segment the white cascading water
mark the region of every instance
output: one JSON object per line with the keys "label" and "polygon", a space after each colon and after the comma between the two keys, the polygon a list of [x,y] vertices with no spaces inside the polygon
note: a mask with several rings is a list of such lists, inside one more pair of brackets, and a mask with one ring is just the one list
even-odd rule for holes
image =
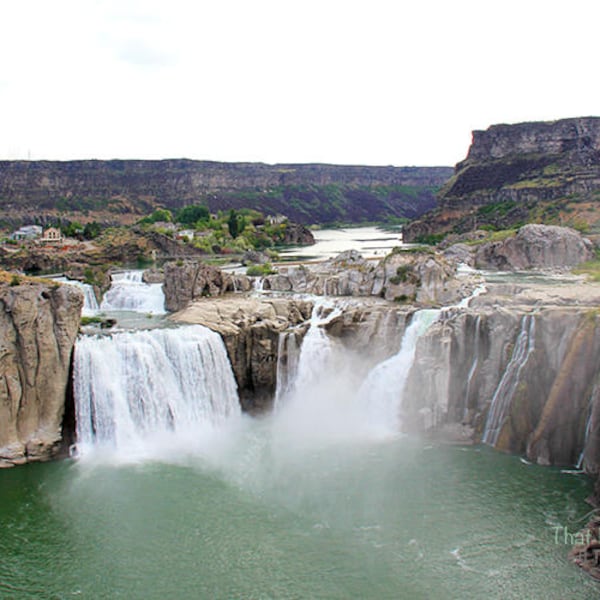
{"label": "white cascading water", "polygon": [[99,309],[105,311],[129,311],[146,313],[165,314],[165,299],[161,284],[149,284],[142,281],[143,271],[139,270],[113,274],[111,287],[105,294]]}
{"label": "white cascading water", "polygon": [[535,341],[535,318],[533,314],[527,314],[522,318],[519,332],[511,358],[496,389],[491,402],[482,439],[483,443],[495,446],[508,414],[509,408],[520,379],[520,375],[534,349]]}
{"label": "white cascading water", "polygon": [[368,374],[358,393],[358,400],[367,410],[366,418],[372,426],[383,431],[397,432],[400,428],[400,416],[403,392],[409,372],[413,364],[415,356],[417,341],[437,319],[440,314],[440,310],[426,309],[415,312],[411,321],[405,332],[398,353],[375,366]]}
{"label": "white cascading water", "polygon": [[473,354],[474,358],[469,371],[467,379],[467,383],[465,395],[465,404],[463,418],[466,420],[469,408],[469,401],[471,390],[471,386],[473,378],[478,366],[479,360],[479,342],[481,323],[481,315],[477,314],[475,322],[475,328]]}
{"label": "white cascading water", "polygon": [[300,349],[297,342],[295,331],[289,330],[280,333],[278,341],[278,360],[276,374],[276,392],[274,402],[274,409],[278,410],[281,404],[283,398],[287,397],[291,392],[296,379],[300,355]]}
{"label": "white cascading water", "polygon": [[584,467],[585,454],[592,426],[593,404],[597,391],[596,386],[594,386],[588,405],[588,416],[586,422],[583,445],[581,452],[576,465],[576,470],[580,470]]}
{"label": "white cascading water", "polygon": [[82,282],[62,276],[63,277],[55,277],[51,279],[61,283],[65,283],[79,288],[82,292],[84,296],[84,302],[82,310],[82,316],[95,316],[99,311],[99,306],[92,286]]}
{"label": "white cascading water", "polygon": [[241,413],[234,378],[223,342],[219,335],[202,326],[194,325],[173,329],[159,329],[120,333],[110,336],[85,336],[79,339],[75,348],[74,369],[74,389],[77,425],[77,449],[80,456],[95,444],[105,444],[119,451],[131,452],[142,448],[155,437],[174,432],[191,432],[203,427],[219,425]]}
{"label": "white cascading water", "polygon": [[293,367],[295,371],[293,377],[288,374],[287,383],[287,395],[292,396],[297,393],[304,393],[313,386],[317,384],[323,372],[327,370],[331,359],[332,343],[323,326],[341,314],[342,310],[339,305],[334,305],[331,301],[321,298],[314,303],[308,330],[304,337],[298,358]]}

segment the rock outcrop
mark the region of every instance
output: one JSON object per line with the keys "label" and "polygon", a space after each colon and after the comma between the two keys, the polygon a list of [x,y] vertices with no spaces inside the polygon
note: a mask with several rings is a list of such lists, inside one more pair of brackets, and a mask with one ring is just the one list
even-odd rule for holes
{"label": "rock outcrop", "polygon": [[473,230],[483,225],[504,229],[528,222],[544,222],[550,224],[582,225],[595,229],[600,225],[600,216],[593,208],[600,186],[600,117],[586,117],[547,122],[522,123],[513,125],[495,125],[484,131],[474,131],[472,143],[466,159],[455,166],[455,174],[439,194],[439,207],[416,222],[406,226],[404,233],[404,241],[413,241],[435,234]]}
{"label": "rock outcrop", "polygon": [[[243,409],[250,412],[257,412],[271,406],[276,388],[276,376],[279,334],[287,328],[303,324],[309,319],[313,303],[299,300],[273,299],[264,300],[238,296],[214,300],[207,298],[196,301],[171,317],[174,321],[204,325],[220,334],[225,343],[238,387],[238,391]],[[304,329],[298,335],[304,334]]]}
{"label": "rock outcrop", "polygon": [[592,259],[594,255],[592,243],[575,230],[562,227],[531,224],[520,228],[515,235],[502,241],[485,243],[478,246],[475,255],[475,265],[480,268],[490,268],[514,270],[572,267]]}
{"label": "rock outcrop", "polygon": [[245,276],[226,273],[220,269],[201,262],[184,261],[166,263],[163,268],[164,276],[163,289],[165,296],[165,308],[169,311],[174,312],[182,309],[191,302],[199,298],[220,296],[229,291],[248,291],[251,287],[249,279]]}
{"label": "rock outcrop", "polygon": [[311,245],[316,242],[312,233],[308,228],[301,224],[287,221],[283,236],[283,245]]}
{"label": "rock outcrop", "polygon": [[278,274],[265,277],[263,283],[264,289],[268,290],[336,296],[374,296],[403,303],[416,303],[420,305],[438,305],[456,302],[468,294],[473,285],[471,281],[460,280],[455,277],[455,266],[446,260],[439,254],[428,252],[399,251],[393,252],[377,263],[366,260],[356,251],[349,250],[330,260],[322,263],[279,268]]}
{"label": "rock outcrop", "polygon": [[69,379],[72,351],[78,329],[83,298],[81,292],[74,286],[23,281],[18,285],[0,284],[0,336],[2,348],[0,360],[0,467],[34,461],[47,460],[59,454],[63,441],[63,421]]}

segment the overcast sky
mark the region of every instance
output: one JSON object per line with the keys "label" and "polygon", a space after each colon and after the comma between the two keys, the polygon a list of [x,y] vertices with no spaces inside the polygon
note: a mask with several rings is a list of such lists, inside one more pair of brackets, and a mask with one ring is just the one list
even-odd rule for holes
{"label": "overcast sky", "polygon": [[0,159],[157,158],[189,158],[206,160],[401,165],[452,165],[466,156],[471,131],[494,124],[600,114],[600,2],[596,0],[450,0],[138,0],[3,0],[0,5]]}

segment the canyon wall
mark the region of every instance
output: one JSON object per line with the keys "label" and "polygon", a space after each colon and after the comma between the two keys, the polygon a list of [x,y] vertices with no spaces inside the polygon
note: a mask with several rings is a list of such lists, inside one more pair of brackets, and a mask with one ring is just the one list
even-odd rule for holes
{"label": "canyon wall", "polygon": [[596,309],[567,306],[536,308],[531,306],[505,307],[484,306],[475,310],[447,311],[419,340],[414,364],[409,375],[403,403],[404,425],[409,430],[432,431],[453,424],[460,424],[471,428],[472,439],[490,444],[499,450],[520,454],[537,463],[547,465],[574,466],[579,463],[590,473],[597,474],[600,464],[600,450],[597,439],[600,432],[599,382],[600,378],[600,320]]}
{"label": "canyon wall", "polygon": [[0,338],[1,342],[0,367],[0,467],[53,458],[62,450],[65,407],[70,378],[71,355],[78,330],[83,297],[80,291],[74,286],[27,281],[21,281],[18,285],[0,284]]}
{"label": "canyon wall", "polygon": [[586,117],[547,122],[522,123],[511,125],[494,125],[484,131],[475,131],[466,159],[456,165],[454,175],[439,193],[439,207],[406,228],[405,241],[411,241],[433,234],[470,231],[482,225],[503,229],[528,222],[541,222],[549,224],[583,225],[595,231],[600,225],[600,216],[593,206],[600,193],[600,117]]}
{"label": "canyon wall", "polygon": [[27,210],[35,209],[39,216],[45,211],[84,212],[88,216],[98,212],[98,219],[118,219],[129,214],[147,214],[158,206],[174,209],[193,203],[204,202],[213,211],[244,208],[253,208],[271,214],[281,213],[299,223],[372,220],[393,216],[416,217],[435,205],[434,193],[453,172],[447,167],[379,167],[300,164],[227,163],[173,159],[154,161],[133,160],[35,161],[0,161],[0,217],[14,221],[27,217]]}

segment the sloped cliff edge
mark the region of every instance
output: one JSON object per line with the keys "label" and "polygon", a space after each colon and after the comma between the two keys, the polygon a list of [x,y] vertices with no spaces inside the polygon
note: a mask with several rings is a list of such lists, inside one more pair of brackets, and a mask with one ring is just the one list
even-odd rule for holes
{"label": "sloped cliff edge", "polygon": [[600,117],[580,117],[548,122],[534,122],[509,125],[494,125],[483,131],[474,131],[472,141],[466,159],[456,165],[454,175],[445,185],[438,195],[439,206],[406,227],[404,233],[404,241],[414,241],[424,237],[475,230],[483,225],[499,229],[505,229],[529,222],[581,226],[598,231],[598,212],[594,209],[600,187]]}
{"label": "sloped cliff edge", "polygon": [[79,325],[83,298],[81,292],[72,286],[24,280],[18,283],[13,279],[13,286],[6,282],[0,283],[0,468],[28,462],[49,460],[60,454],[63,449],[63,421],[70,378],[71,357]]}

